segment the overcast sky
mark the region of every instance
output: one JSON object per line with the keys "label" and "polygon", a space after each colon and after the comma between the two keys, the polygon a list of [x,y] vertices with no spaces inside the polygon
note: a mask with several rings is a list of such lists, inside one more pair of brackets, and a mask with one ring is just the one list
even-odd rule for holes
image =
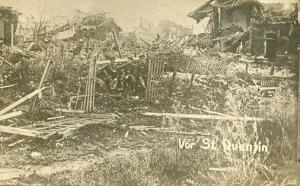
{"label": "overcast sky", "polygon": [[[109,13],[111,17],[113,17],[124,30],[131,30],[137,23],[140,17],[143,17],[155,24],[157,24],[160,19],[168,19],[183,25],[193,25],[196,30],[200,30],[204,27],[198,24],[192,19],[187,17],[186,15],[202,4],[205,0],[0,0],[0,5],[6,6],[10,6],[24,14],[21,16],[27,16],[31,14],[34,16],[39,16],[43,13],[47,17],[51,17],[59,15],[63,15],[71,18],[73,15],[75,10],[79,9],[86,12],[97,12],[104,11]],[[264,2],[294,2],[298,0],[261,0]]]}

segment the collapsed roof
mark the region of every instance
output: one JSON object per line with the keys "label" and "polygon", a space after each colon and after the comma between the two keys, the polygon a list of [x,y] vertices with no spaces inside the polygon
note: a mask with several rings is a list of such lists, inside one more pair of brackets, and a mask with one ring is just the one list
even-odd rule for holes
{"label": "collapsed roof", "polygon": [[215,0],[208,0],[199,7],[192,12],[190,12],[187,16],[192,18],[196,20],[198,24],[203,18],[208,17],[209,17],[215,7],[220,7],[226,10],[227,11],[233,11],[236,9],[243,7],[249,7],[257,9],[259,13],[260,12],[262,15],[262,8],[261,3],[256,0],[222,0],[217,3],[216,4]]}
{"label": "collapsed roof", "polygon": [[71,38],[75,36],[77,28],[79,30],[88,30],[92,29],[105,32],[105,31],[109,31],[112,29],[118,32],[122,31],[121,27],[115,23],[114,19],[105,16],[105,13],[94,14],[90,14],[84,13],[80,11],[76,11],[73,20],[73,24],[68,23],[54,30],[49,31],[45,33],[43,33],[43,35],[47,34],[55,36],[54,37],[54,38],[63,40]]}
{"label": "collapsed roof", "polygon": [[12,7],[2,6],[0,4],[0,13],[7,14],[11,16],[17,16],[22,14],[18,12],[17,11],[12,9]]}
{"label": "collapsed roof", "polygon": [[219,0],[217,4],[215,0],[208,0],[196,9],[188,14],[187,16],[192,18],[196,20],[198,24],[202,19],[203,19],[210,16],[213,11],[214,7],[220,7],[224,9],[228,12],[232,12],[239,9],[243,7],[248,7],[256,10],[257,11],[259,16],[264,19],[264,22],[271,23],[282,23],[291,22],[296,16],[297,18],[297,7],[296,3],[292,4],[289,4],[288,7],[281,3],[260,3],[259,1],[255,0]]}
{"label": "collapsed roof", "polygon": [[92,26],[97,28],[104,27],[111,27],[118,30],[115,31],[120,31],[122,30],[120,26],[114,21],[114,19],[107,17],[105,13],[91,14],[87,14],[80,11],[77,11],[75,16],[76,19],[74,19],[77,24],[82,27],[87,27]]}

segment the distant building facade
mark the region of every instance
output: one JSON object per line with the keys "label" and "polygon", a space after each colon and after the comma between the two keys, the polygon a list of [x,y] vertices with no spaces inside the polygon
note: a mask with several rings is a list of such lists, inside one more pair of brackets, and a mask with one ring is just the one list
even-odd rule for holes
{"label": "distant building facade", "polygon": [[171,38],[172,37],[183,37],[188,35],[192,35],[193,33],[193,28],[192,26],[188,27],[185,27],[181,25],[179,25],[175,23],[168,20],[162,20],[164,21],[160,21],[158,25],[158,33],[162,35],[167,35]]}

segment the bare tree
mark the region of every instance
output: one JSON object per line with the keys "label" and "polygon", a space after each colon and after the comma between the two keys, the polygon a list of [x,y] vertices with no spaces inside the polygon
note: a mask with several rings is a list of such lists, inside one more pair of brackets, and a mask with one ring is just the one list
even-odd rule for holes
{"label": "bare tree", "polygon": [[37,17],[33,17],[32,15],[33,27],[33,36],[34,40],[38,43],[40,41],[41,37],[42,34],[46,32],[47,24],[48,26],[48,21],[46,20],[45,11],[46,13],[47,1],[45,0],[39,0],[38,11],[38,15]]}

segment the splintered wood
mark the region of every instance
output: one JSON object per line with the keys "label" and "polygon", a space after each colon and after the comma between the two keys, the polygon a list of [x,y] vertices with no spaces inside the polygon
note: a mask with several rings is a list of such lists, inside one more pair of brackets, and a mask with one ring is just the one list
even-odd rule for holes
{"label": "splintered wood", "polygon": [[83,104],[83,108],[82,108],[85,112],[89,113],[94,111],[95,96],[95,92],[96,74],[96,62],[95,58],[92,57],[91,62],[90,60],[89,71],[88,76],[86,84],[86,88],[85,92],[86,92]]}
{"label": "splintered wood", "polygon": [[103,114],[101,115],[97,115],[97,118],[77,118],[79,117],[73,118],[68,118],[55,121],[44,122],[42,123],[37,123],[33,125],[30,126],[18,127],[0,126],[0,132],[24,136],[28,137],[32,137],[44,139],[48,139],[52,136],[58,134],[58,135],[62,135],[63,137],[67,137],[73,134],[75,130],[77,130],[85,126],[90,125],[101,124],[113,122],[113,118],[111,115],[107,114]]}
{"label": "splintered wood", "polygon": [[159,55],[155,55],[154,57],[150,57],[149,61],[148,62],[148,75],[147,84],[146,93],[145,97],[147,101],[154,101],[158,99],[161,99],[163,95],[162,78],[164,70],[164,60],[163,56]]}

